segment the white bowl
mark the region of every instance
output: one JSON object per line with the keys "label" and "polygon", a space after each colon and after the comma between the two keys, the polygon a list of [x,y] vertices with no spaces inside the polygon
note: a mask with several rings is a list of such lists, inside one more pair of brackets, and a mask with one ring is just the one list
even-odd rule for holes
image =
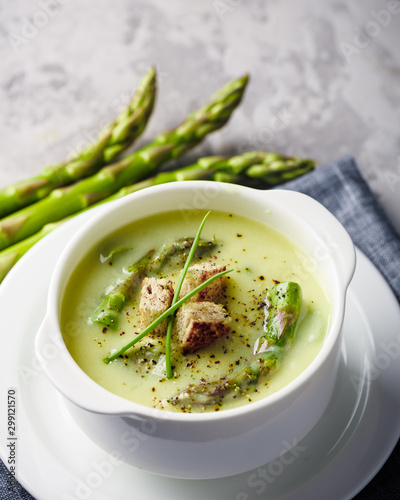
{"label": "white bowl", "polygon": [[[355,269],[355,251],[352,241],[340,223],[319,203],[307,196],[294,192],[281,190],[263,191],[227,184],[205,181],[187,181],[161,185],[143,190],[106,206],[82,227],[65,249],[55,269],[49,288],[47,314],[38,332],[35,343],[36,353],[48,378],[65,398],[72,415],[89,436],[107,451],[138,467],[158,474],[180,478],[214,478],[238,474],[258,467],[280,456],[283,462],[290,447],[295,446],[317,423],[330,400],[337,374],[341,343],[341,328],[344,315],[346,291]],[[278,230],[297,244],[307,257],[306,265],[312,266],[322,277],[331,301],[330,326],[321,350],[313,361],[298,377],[285,387],[264,399],[235,409],[206,413],[178,413],[144,407],[107,391],[86,375],[72,358],[64,343],[59,324],[59,315],[65,287],[73,270],[87,250],[112,232],[137,219],[168,210],[190,208],[224,211],[238,214],[261,221]],[[52,351],[51,359],[45,354]]]}

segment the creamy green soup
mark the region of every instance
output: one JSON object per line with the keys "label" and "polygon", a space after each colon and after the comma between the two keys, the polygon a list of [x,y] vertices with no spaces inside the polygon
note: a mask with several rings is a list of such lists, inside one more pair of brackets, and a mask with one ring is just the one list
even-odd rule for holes
{"label": "creamy green soup", "polygon": [[[125,344],[139,332],[138,315],[140,284],[120,314],[118,325],[115,329],[95,323],[91,319],[105,292],[126,273],[128,268],[150,250],[183,237],[195,236],[205,212],[193,210],[168,212],[142,219],[118,231],[88,252],[74,272],[66,288],[61,313],[61,323],[64,340],[71,355],[84,372],[106,389],[122,397],[149,407],[162,408],[172,411],[212,411],[230,408],[256,401],[276,392],[295,378],[309,365],[321,348],[329,323],[330,308],[329,300],[319,277],[310,273],[304,264],[307,260],[295,244],[277,231],[259,222],[229,213],[212,212],[205,223],[201,238],[207,240],[216,240],[213,248],[200,257],[200,262],[211,262],[234,270],[227,275],[227,286],[223,303],[232,319],[230,333],[209,346],[190,354],[183,354],[174,335],[172,341],[172,362],[174,377],[167,380],[165,364],[165,336],[148,335],[111,363],[105,365],[104,358]],[[191,385],[220,379],[240,371],[252,357],[255,341],[263,333],[264,310],[262,305],[268,290],[281,281],[294,281],[301,286],[303,297],[302,309],[293,344],[286,352],[280,365],[269,378],[239,397],[225,398],[223,405],[204,408],[172,405],[168,401]],[[182,265],[173,261],[157,272],[157,277],[167,278],[177,283]]]}

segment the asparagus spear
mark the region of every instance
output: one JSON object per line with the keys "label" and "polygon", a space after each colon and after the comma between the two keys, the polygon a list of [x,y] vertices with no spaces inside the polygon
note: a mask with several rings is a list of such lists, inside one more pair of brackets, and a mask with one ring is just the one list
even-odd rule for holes
{"label": "asparagus spear", "polygon": [[141,180],[152,174],[165,162],[179,156],[202,141],[206,135],[222,127],[228,120],[234,110],[240,102],[249,78],[245,76],[229,83],[212,96],[210,102],[195,112],[189,115],[185,121],[174,130],[159,134],[151,144],[115,163],[101,169],[98,173],[71,186],[55,189],[48,197],[5,218],[0,223],[0,251],[30,236],[39,230],[47,223],[56,221],[75,213],[109,196],[125,186]]}
{"label": "asparagus spear", "polygon": [[[270,169],[273,169],[273,175],[274,185],[283,182],[289,178],[296,178],[306,173],[314,168],[314,161],[306,159],[282,156],[272,153],[260,151],[256,151],[229,158],[221,156],[213,156],[201,158],[193,165],[172,171],[162,172],[153,177],[123,188],[114,194],[101,201],[96,205],[121,198],[127,195],[151,186],[170,182],[190,180],[216,180],[240,184],[251,184],[252,177],[250,177],[252,166],[263,166],[265,175],[256,179],[258,187],[269,187],[271,182]],[[16,262],[38,241],[44,236],[63,223],[67,218],[55,223],[48,224],[36,234],[0,252],[0,283]],[[278,177],[282,171],[283,177]],[[239,163],[242,158],[244,163]]]}
{"label": "asparagus spear", "polygon": [[156,72],[151,68],[142,79],[132,99],[126,108],[122,111],[114,122],[106,127],[95,142],[84,149],[75,157],[64,162],[45,167],[40,174],[0,190],[0,217],[3,217],[37,201],[45,197],[55,188],[72,183],[79,179],[92,175],[105,165],[109,163],[132,144],[143,132],[153,109],[156,92]]}
{"label": "asparagus spear", "polygon": [[108,293],[106,293],[102,301],[95,311],[91,319],[94,322],[104,324],[110,327],[114,327],[117,325],[119,313],[127,302],[131,297],[135,289],[143,278],[147,266],[154,253],[154,249],[152,249],[138,261],[131,266],[128,270],[129,274],[123,279],[116,282]]}
{"label": "asparagus spear", "polygon": [[[162,266],[166,264],[170,259],[174,259],[180,263],[187,258],[188,255],[193,244],[194,238],[190,237],[185,237],[171,243],[166,242],[159,250],[152,260],[149,267],[151,268],[152,272],[160,272]],[[196,257],[211,249],[215,246],[214,241],[199,240],[195,251]],[[178,265],[178,262],[174,263]]]}
{"label": "asparagus spear", "polygon": [[276,369],[283,357],[286,350],[293,341],[302,303],[302,295],[300,286],[293,282],[284,282],[276,285],[268,292],[265,303],[265,333],[257,339],[255,346],[255,353],[249,360],[247,366],[243,368],[235,375],[221,378],[218,382],[205,382],[189,388],[170,399],[168,403],[189,408],[199,406],[205,407],[210,406],[220,406],[224,397],[229,395],[240,396],[247,392]]}
{"label": "asparagus spear", "polygon": [[292,282],[284,282],[277,284],[269,290],[266,298],[264,327],[265,333],[257,339],[255,346],[255,353],[259,353],[266,352],[273,345],[283,346],[287,341],[293,339],[297,320],[300,314],[301,302],[301,290],[299,284]]}
{"label": "asparagus spear", "polygon": [[305,174],[314,169],[315,163],[313,160],[290,156],[285,156],[274,152],[258,151],[251,151],[233,157],[216,156],[204,157],[199,159],[196,164],[180,169],[174,172],[163,172],[158,174],[154,180],[154,184],[160,184],[180,180],[211,179],[216,181],[240,184],[254,184],[260,187],[272,187]]}

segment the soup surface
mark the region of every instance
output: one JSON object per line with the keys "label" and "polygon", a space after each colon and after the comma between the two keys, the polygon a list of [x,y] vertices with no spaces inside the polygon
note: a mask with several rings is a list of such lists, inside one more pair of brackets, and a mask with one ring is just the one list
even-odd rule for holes
{"label": "soup surface", "polygon": [[[139,220],[116,232],[87,253],[73,273],[65,292],[61,313],[61,323],[64,340],[71,355],[85,373],[104,388],[122,397],[146,406],[166,409],[172,411],[213,411],[235,407],[266,397],[282,388],[295,378],[309,365],[321,348],[328,327],[330,306],[321,279],[307,271],[306,258],[294,244],[277,231],[261,223],[230,213],[212,212],[206,222],[201,236],[202,240],[214,240],[214,246],[192,262],[211,262],[234,270],[227,275],[227,288],[224,294],[223,304],[232,319],[230,333],[196,352],[183,355],[175,334],[172,340],[172,363],[174,376],[171,380],[166,377],[165,356],[165,336],[150,334],[109,364],[104,363],[104,358],[125,344],[141,331],[138,322],[138,309],[140,294],[140,282],[131,299],[122,309],[116,328],[92,322],[94,312],[111,286],[125,275],[128,268],[151,249],[155,249],[184,237],[194,237],[204,214],[202,210],[167,212]],[[286,350],[278,368],[267,378],[240,397],[226,397],[222,406],[212,405],[207,407],[170,404],[169,400],[189,387],[205,381],[210,382],[233,375],[245,367],[252,356],[256,340],[263,333],[264,311],[263,304],[267,292],[276,282],[293,281],[301,286],[303,297],[301,313],[293,344]],[[170,279],[176,285],[184,263],[171,261],[155,274],[150,271],[147,275]]]}

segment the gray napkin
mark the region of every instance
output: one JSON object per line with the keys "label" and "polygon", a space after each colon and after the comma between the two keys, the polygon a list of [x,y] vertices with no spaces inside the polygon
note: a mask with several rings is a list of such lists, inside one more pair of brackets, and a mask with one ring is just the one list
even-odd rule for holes
{"label": "gray napkin", "polygon": [[317,169],[312,173],[285,184],[283,188],[301,192],[309,195],[324,205],[343,225],[347,230],[353,241],[372,261],[389,283],[398,300],[400,301],[400,239],[366,183],[361,176],[353,158],[346,157],[340,160]]}
{"label": "gray napkin", "polygon": [[[322,203],[343,225],[350,235],[353,241],[369,258],[387,280],[400,303],[400,238],[392,226],[383,210],[379,205],[369,187],[361,176],[353,158],[346,157],[342,159],[317,169],[312,173],[290,182],[280,187],[287,189],[301,192],[310,196]],[[400,498],[400,441],[389,459],[375,478],[356,496],[354,500],[387,500]]]}
{"label": "gray napkin", "polygon": [[[296,180],[286,183],[283,188],[306,193],[320,202],[337,217],[347,230],[355,243],[372,261],[389,283],[398,300],[400,301],[400,239],[359,172],[354,160],[350,156],[317,169],[313,172]],[[392,455],[380,472],[373,480],[355,499],[360,500],[384,500],[400,498],[400,479],[398,473],[400,469],[400,445],[398,445]],[[6,475],[6,467],[0,462],[0,498],[12,500],[29,500],[33,498],[20,485],[15,493],[7,492]]]}

